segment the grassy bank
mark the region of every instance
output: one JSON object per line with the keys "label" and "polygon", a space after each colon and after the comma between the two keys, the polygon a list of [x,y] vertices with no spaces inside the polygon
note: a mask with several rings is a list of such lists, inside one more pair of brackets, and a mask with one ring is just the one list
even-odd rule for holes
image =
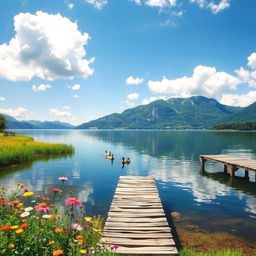
{"label": "grassy bank", "polygon": [[48,143],[40,142],[33,141],[33,138],[25,136],[4,136],[0,132],[0,166],[6,166],[31,161],[36,158],[47,156],[66,155],[70,155],[74,153],[74,148],[70,145],[52,143]]}
{"label": "grassy bank", "polygon": [[210,250],[206,252],[199,252],[192,249],[185,248],[180,251],[179,256],[243,256],[242,250],[229,249],[215,250]]}

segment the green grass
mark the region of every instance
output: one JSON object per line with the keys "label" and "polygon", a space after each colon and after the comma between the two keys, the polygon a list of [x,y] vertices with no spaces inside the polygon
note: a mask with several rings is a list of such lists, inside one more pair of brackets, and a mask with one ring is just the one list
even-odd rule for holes
{"label": "green grass", "polygon": [[243,254],[241,250],[226,249],[218,250],[210,250],[206,252],[197,252],[192,249],[190,249],[184,248],[186,249],[182,249],[179,254],[181,256],[243,256]]}
{"label": "green grass", "polygon": [[4,136],[0,132],[0,166],[5,166],[17,164],[34,160],[36,158],[55,156],[63,156],[72,155],[74,152],[74,148],[70,145],[51,143],[37,142],[33,141],[33,138],[25,136]]}

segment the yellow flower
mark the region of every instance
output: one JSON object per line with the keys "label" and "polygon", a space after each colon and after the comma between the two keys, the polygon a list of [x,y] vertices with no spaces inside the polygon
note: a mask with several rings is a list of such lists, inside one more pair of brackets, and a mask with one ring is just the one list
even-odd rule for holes
{"label": "yellow flower", "polygon": [[19,225],[15,225],[11,226],[11,229],[18,229],[19,227]]}
{"label": "yellow flower", "polygon": [[88,222],[92,222],[92,218],[90,217],[84,217],[84,221],[85,220]]}
{"label": "yellow flower", "polygon": [[110,242],[110,239],[106,237],[107,238],[103,238],[103,241],[106,242]]}
{"label": "yellow flower", "polygon": [[24,229],[20,229],[22,228],[18,229],[14,232],[17,234],[20,234],[24,232]]}
{"label": "yellow flower", "polygon": [[55,241],[49,241],[47,245],[51,245],[55,244]]}
{"label": "yellow flower", "polygon": [[62,228],[55,228],[54,232],[58,233],[62,232]]}
{"label": "yellow flower", "polygon": [[9,249],[12,249],[16,246],[14,244],[10,243],[8,246]]}
{"label": "yellow flower", "polygon": [[29,197],[33,195],[34,193],[30,191],[23,193],[23,197]]}
{"label": "yellow flower", "polygon": [[83,249],[82,249],[78,252],[81,254],[86,254],[87,252],[87,250]]}

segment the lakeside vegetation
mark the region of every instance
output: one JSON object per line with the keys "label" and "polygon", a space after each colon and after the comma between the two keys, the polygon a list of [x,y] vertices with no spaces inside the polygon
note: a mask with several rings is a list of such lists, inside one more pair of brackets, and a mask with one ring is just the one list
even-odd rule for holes
{"label": "lakeside vegetation", "polygon": [[33,159],[48,156],[46,157],[55,156],[66,156],[71,155],[75,152],[73,146],[69,145],[53,143],[37,142],[33,140],[33,138],[25,136],[3,136],[3,133],[0,133],[0,166],[5,166],[23,163],[24,162],[32,161]]}
{"label": "lakeside vegetation", "polygon": [[250,130],[256,130],[256,122],[239,122],[237,123],[227,123],[216,125],[213,126],[213,129],[216,130],[245,130],[243,131]]}

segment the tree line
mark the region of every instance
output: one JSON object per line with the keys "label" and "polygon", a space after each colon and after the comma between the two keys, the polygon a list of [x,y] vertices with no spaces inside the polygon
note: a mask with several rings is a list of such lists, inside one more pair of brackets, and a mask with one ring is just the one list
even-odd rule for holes
{"label": "tree line", "polygon": [[256,121],[254,122],[247,122],[231,123],[226,123],[222,124],[214,125],[212,129],[215,130],[256,130]]}
{"label": "tree line", "polygon": [[7,127],[6,122],[6,120],[4,116],[0,115],[0,131],[4,131]]}

